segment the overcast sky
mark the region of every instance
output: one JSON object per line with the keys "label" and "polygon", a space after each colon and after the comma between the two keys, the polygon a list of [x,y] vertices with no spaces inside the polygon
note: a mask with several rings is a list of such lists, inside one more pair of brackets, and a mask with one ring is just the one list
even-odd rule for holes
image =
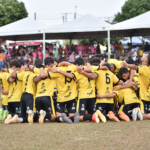
{"label": "overcast sky", "polygon": [[67,15],[67,21],[70,21],[74,19],[75,6],[77,6],[77,18],[87,14],[91,14],[96,17],[98,17],[105,20],[112,20],[114,16],[116,13],[121,11],[121,7],[122,7],[126,0],[17,0],[25,3],[25,6],[29,14],[28,16],[32,18],[34,18],[34,14],[36,11],[37,20],[46,24],[52,26],[56,24],[61,24],[63,23],[63,19],[62,18],[63,14],[61,13],[73,13]]}

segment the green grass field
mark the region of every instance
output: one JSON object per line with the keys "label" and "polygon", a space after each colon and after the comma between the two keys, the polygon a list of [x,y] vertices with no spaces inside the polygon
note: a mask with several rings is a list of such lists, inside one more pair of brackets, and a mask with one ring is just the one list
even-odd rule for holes
{"label": "green grass field", "polygon": [[150,150],[150,121],[139,121],[135,122],[131,121],[132,122],[127,123],[123,121],[119,123],[111,121],[109,121],[106,123],[97,123],[87,122],[75,124],[57,123],[49,123],[49,122],[42,124],[35,123],[31,125],[27,124],[13,124],[7,125],[0,123],[0,150],[8,150],[12,149],[21,150],[27,149],[28,150],[68,150],[78,150],[82,149],[89,150],[127,150],[125,149],[134,150],[141,149],[146,150]]}

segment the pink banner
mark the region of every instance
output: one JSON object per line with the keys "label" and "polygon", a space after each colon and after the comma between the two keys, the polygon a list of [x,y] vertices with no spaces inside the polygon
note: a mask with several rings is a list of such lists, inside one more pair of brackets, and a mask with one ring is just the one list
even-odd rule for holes
{"label": "pink banner", "polygon": [[21,45],[26,46],[24,45],[29,46],[34,46],[41,45],[43,43],[41,42],[20,42],[16,43],[9,43],[9,46],[19,46]]}

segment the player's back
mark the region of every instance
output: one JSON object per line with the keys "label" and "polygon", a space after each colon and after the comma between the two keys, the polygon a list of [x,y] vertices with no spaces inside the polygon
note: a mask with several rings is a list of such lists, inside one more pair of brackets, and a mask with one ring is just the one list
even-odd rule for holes
{"label": "player's back", "polygon": [[123,103],[125,104],[123,105],[134,103],[139,103],[140,102],[134,90],[132,89],[134,88],[124,88],[126,89],[121,89],[117,91],[115,91],[113,92],[117,93],[117,97],[115,98],[120,104]]}
{"label": "player's back", "polygon": [[[98,77],[96,80],[96,87],[97,93],[98,93],[102,95],[108,94],[113,92],[113,85],[118,83],[119,81],[119,80],[113,73],[108,70],[100,70],[96,72],[99,76]],[[107,103],[113,103],[113,98],[104,98],[102,99],[97,99],[97,102],[101,102],[102,104],[102,102]]]}

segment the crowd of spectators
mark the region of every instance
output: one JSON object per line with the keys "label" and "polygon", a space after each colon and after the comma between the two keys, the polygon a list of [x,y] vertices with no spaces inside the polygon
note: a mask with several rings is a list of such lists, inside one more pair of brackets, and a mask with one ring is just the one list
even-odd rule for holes
{"label": "crowd of spectators", "polygon": [[[73,63],[79,57],[81,57],[88,60],[89,59],[93,56],[98,56],[102,60],[108,61],[108,54],[107,56],[108,50],[106,45],[106,50],[101,54],[100,44],[98,42],[96,47],[93,43],[92,45],[86,44],[84,46],[79,44],[80,45],[74,45],[74,44],[63,47],[60,44],[59,47],[55,44],[50,44],[46,46],[45,55],[45,57],[51,57],[55,59],[58,63],[58,61],[67,60]],[[8,49],[6,45],[3,47],[5,48],[1,47],[0,52],[0,68],[5,65],[9,65],[10,60],[15,59],[22,59],[26,65],[27,64],[34,63],[36,58],[43,59],[43,47],[41,46],[28,47],[20,46],[17,49],[15,46],[11,49]],[[121,60],[125,60],[130,64],[134,63],[136,64],[140,64],[140,58],[143,54],[143,52],[149,52],[150,50],[150,44],[149,46],[147,42],[144,46],[138,46],[140,45],[132,46],[129,42],[127,46],[123,46],[121,42],[120,43],[116,42],[113,42],[111,46],[111,53],[110,58],[115,58]]]}

